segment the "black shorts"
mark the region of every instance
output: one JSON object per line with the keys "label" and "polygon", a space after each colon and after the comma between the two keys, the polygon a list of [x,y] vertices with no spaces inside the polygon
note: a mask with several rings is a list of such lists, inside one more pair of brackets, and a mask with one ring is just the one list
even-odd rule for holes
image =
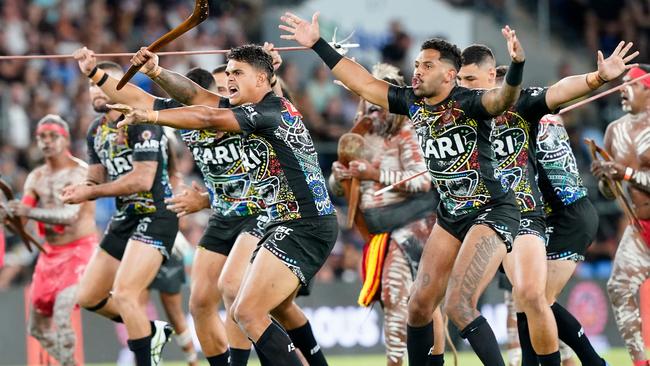
{"label": "black shorts", "polygon": [[336,215],[330,215],[308,218],[304,218],[269,224],[265,235],[254,252],[250,262],[252,262],[262,246],[268,250],[284,263],[298,278],[302,286],[307,286],[312,279],[325,262],[334,246],[338,235],[338,224]]}
{"label": "black shorts", "polygon": [[548,239],[547,252],[547,260],[567,260],[580,261],[584,260],[584,255],[588,247],[596,237],[599,219],[597,212],[588,198],[584,197],[569,205],[559,209],[554,209],[551,214],[547,217],[547,235]]}
{"label": "black shorts", "polygon": [[514,197],[514,194],[511,192],[503,198],[490,202],[473,213],[459,216],[450,215],[444,208],[442,204],[438,204],[437,215],[437,222],[443,229],[462,242],[472,226],[479,224],[487,225],[495,231],[504,242],[506,246],[507,252],[511,251],[514,238],[518,232],[521,214]]}
{"label": "black shorts", "polygon": [[537,236],[546,244],[547,240],[546,225],[546,220],[544,214],[541,212],[532,212],[530,213],[522,213],[520,223],[519,229],[517,235],[533,235]]}
{"label": "black shorts", "polygon": [[182,285],[186,283],[186,278],[184,262],[182,256],[173,254],[166,262],[161,265],[158,273],[150,285],[148,289],[157,290],[162,293],[175,294],[180,293]]}
{"label": "black shorts", "polygon": [[260,239],[264,236],[265,228],[269,220],[267,215],[263,214],[239,217],[225,217],[220,215],[212,214],[209,220],[203,236],[199,242],[199,246],[210,251],[228,256],[233,247],[238,236],[243,233],[249,234]]}
{"label": "black shorts", "polygon": [[178,219],[174,213],[165,209],[163,209],[153,214],[138,215],[124,214],[117,214],[113,216],[105,232],[101,242],[100,247],[113,257],[119,260],[123,257],[127,244],[129,240],[136,240],[152,246],[160,251],[166,261],[170,256],[179,227]]}

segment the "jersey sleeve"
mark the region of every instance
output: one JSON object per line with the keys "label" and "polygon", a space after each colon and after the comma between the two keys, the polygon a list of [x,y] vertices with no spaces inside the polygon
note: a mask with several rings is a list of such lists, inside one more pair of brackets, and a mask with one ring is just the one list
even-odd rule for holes
{"label": "jersey sleeve", "polygon": [[173,99],[169,98],[155,98],[153,106],[153,110],[162,110],[176,108],[185,106],[183,104]]}
{"label": "jersey sleeve", "polygon": [[257,104],[245,104],[231,109],[234,114],[236,119],[239,124],[242,131],[247,135],[256,132],[262,132],[266,130],[274,130],[278,125],[281,118],[279,114],[282,109],[279,99],[280,98],[275,97],[271,98],[268,98]]}
{"label": "jersey sleeve", "polygon": [[88,160],[89,165],[97,164],[101,164],[101,160],[98,155],[95,149],[95,135],[97,127],[97,121],[94,121],[90,126],[87,132],[86,140]]}
{"label": "jersey sleeve", "polygon": [[396,114],[408,116],[409,110],[409,105],[415,98],[412,88],[408,87],[402,87],[394,85],[389,85],[388,94],[388,99],[389,111]]}
{"label": "jersey sleeve", "polygon": [[482,100],[483,94],[488,90],[482,89],[465,89],[461,92],[462,94],[460,100],[462,108],[466,115],[469,117],[480,120],[491,120],[494,116],[489,113],[484,106]]}
{"label": "jersey sleeve", "polygon": [[133,148],[133,161],[158,161],[161,154],[163,146],[161,145],[166,141],[162,127],[154,125],[137,125],[129,127],[128,133],[129,142]]}
{"label": "jersey sleeve", "polygon": [[549,108],[546,102],[546,95],[548,88],[533,87],[522,90],[517,104],[517,108],[524,113],[524,117],[533,124],[536,124],[544,115],[553,113]]}

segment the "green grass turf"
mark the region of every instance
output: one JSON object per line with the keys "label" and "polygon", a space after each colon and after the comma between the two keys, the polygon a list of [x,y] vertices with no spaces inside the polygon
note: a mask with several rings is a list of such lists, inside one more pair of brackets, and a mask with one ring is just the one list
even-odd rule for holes
{"label": "green grass turf", "polygon": [[[328,361],[331,366],[382,366],[386,364],[383,355],[368,355],[366,356],[329,356]],[[622,348],[618,348],[610,350],[603,357],[609,362],[611,366],[631,366],[632,364],[626,350]],[[482,366],[477,357],[472,352],[462,352],[459,356],[459,366]],[[447,354],[445,364],[448,366],[453,366],[453,359],[451,354]],[[187,364],[178,362],[165,362],[164,366],[183,366]],[[259,364],[255,359],[248,363],[251,366],[259,366]],[[88,364],[88,366],[108,366],[114,364]],[[208,362],[204,361],[200,365],[206,366]]]}

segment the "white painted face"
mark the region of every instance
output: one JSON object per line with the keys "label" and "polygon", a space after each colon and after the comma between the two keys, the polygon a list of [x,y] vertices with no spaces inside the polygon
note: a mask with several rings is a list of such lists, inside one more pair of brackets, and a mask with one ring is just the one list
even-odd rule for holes
{"label": "white painted face", "polygon": [[621,101],[622,110],[627,113],[631,113],[632,111],[632,106],[631,101],[635,100],[634,99],[634,89],[629,85],[622,90]]}

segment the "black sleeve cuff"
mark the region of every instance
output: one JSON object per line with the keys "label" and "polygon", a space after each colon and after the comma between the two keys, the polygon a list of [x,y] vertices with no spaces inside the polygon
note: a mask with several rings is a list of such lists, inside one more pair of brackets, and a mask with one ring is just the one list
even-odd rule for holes
{"label": "black sleeve cuff", "polygon": [[322,38],[318,38],[320,39],[311,47],[316,52],[330,69],[333,69],[343,57],[341,54],[340,54],[330,45]]}
{"label": "black sleeve cuff", "polygon": [[506,83],[511,86],[518,86],[522,83],[523,77],[523,73],[525,61],[523,62],[512,62],[507,72],[506,77]]}

